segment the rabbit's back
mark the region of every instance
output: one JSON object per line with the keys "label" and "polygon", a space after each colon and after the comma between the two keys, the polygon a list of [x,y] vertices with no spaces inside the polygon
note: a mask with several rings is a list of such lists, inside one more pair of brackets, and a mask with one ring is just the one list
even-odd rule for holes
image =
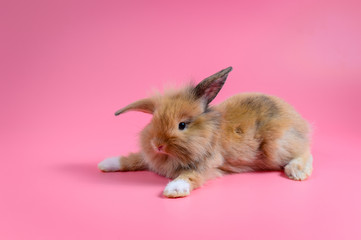
{"label": "rabbit's back", "polygon": [[237,94],[215,107],[222,115],[222,119],[220,139],[221,143],[221,150],[225,160],[224,169],[231,172],[239,172],[251,170],[270,169],[279,170],[293,158],[298,155],[307,150],[309,143],[309,127],[306,121],[295,111],[293,107],[277,97],[256,93]]}

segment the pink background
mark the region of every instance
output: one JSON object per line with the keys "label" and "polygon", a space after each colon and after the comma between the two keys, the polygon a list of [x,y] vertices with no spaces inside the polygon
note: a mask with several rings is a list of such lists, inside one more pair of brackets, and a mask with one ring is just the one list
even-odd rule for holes
{"label": "pink background", "polygon": [[[1,0],[0,5],[0,110],[0,159],[0,239],[309,239],[361,239],[361,192],[360,182],[361,113],[361,1],[356,1],[142,1],[36,1]],[[150,115],[131,113],[116,118],[113,114],[117,109],[150,93],[153,88],[163,88],[168,82],[179,84],[192,80],[198,81],[228,66],[234,67],[223,89],[216,99],[215,104],[238,92],[257,91],[279,96],[291,103],[313,126],[314,173],[309,180],[302,182],[290,181],[281,172],[250,173],[228,176],[208,182],[204,187],[193,192],[190,197],[172,200],[163,198],[160,194],[169,180],[149,172],[119,173],[102,173],[97,168],[97,163],[106,157],[123,154],[137,150],[137,134],[150,119]]]}

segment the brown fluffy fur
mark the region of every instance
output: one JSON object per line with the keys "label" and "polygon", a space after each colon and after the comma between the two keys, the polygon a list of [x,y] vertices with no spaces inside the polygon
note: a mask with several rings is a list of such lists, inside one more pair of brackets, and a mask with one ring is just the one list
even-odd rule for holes
{"label": "brown fluffy fur", "polygon": [[[280,170],[284,168],[287,175],[292,179],[303,180],[310,175],[312,168],[312,158],[309,146],[309,127],[306,121],[288,104],[276,97],[257,93],[247,93],[236,95],[213,107],[208,106],[221,88],[231,68],[227,68],[207,78],[195,87],[191,86],[175,92],[140,100],[118,111],[116,115],[131,110],[141,111],[154,114],[151,121],[140,134],[141,153],[131,154],[127,157],[121,157],[121,171],[131,171],[148,169],[166,177],[174,179],[183,179],[190,184],[192,190],[202,185],[206,180],[225,174],[256,170]],[[181,192],[169,194],[165,192],[166,197],[180,197],[190,194]],[[177,126],[181,122],[187,123],[186,129],[180,131]],[[162,145],[162,152],[156,149]]]}

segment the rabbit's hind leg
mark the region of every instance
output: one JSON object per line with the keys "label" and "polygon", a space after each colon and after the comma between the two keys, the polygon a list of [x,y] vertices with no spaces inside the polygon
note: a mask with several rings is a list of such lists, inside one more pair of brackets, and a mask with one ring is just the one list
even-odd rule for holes
{"label": "rabbit's hind leg", "polygon": [[291,179],[296,180],[304,180],[308,178],[311,175],[312,171],[312,165],[313,159],[312,155],[308,152],[299,157],[293,159],[284,167],[284,171],[287,176]]}

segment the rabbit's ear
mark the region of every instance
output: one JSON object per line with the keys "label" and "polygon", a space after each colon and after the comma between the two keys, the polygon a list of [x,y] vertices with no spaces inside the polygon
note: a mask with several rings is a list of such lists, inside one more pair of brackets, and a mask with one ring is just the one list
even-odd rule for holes
{"label": "rabbit's ear", "polygon": [[222,70],[218,72],[213,75],[208,77],[199,83],[194,89],[194,93],[198,99],[202,97],[202,98],[206,99],[208,105],[208,103],[209,103],[215,98],[225,82],[229,72],[232,70],[232,66]]}
{"label": "rabbit's ear", "polygon": [[146,113],[153,114],[155,107],[155,106],[154,102],[150,99],[146,98],[147,99],[142,99],[132,103],[125,107],[115,112],[116,117],[117,116],[125,112],[130,111],[138,111]]}

